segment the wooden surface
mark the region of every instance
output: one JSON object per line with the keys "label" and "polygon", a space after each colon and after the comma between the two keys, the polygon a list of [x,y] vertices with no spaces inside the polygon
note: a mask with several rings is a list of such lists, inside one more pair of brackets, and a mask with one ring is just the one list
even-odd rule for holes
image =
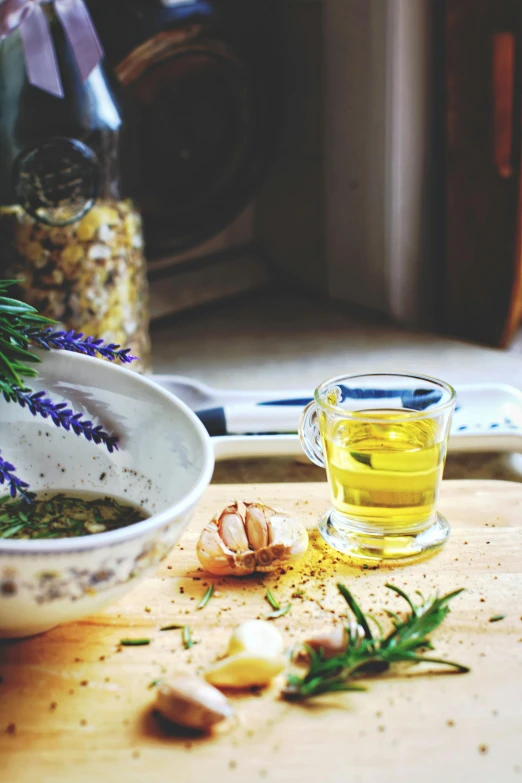
{"label": "wooden surface", "polygon": [[[508,482],[461,481],[444,484],[440,506],[453,525],[452,537],[443,552],[426,562],[401,568],[355,569],[322,545],[315,532],[303,564],[277,576],[244,580],[216,579],[216,594],[202,612],[194,609],[210,581],[199,570],[194,548],[199,529],[214,511],[235,497],[277,503],[302,516],[311,527],[327,505],[327,484],[210,486],[191,527],[155,575],[103,614],[60,628],[35,639],[0,644],[0,779],[6,783],[77,783],[112,780],[193,783],[201,781],[282,781],[286,783],[376,781],[479,780],[522,781],[522,486]],[[208,739],[163,730],[151,713],[154,691],[147,686],[158,677],[185,666],[196,670],[224,651],[231,628],[238,622],[271,611],[263,597],[269,586],[281,602],[292,601],[292,613],[275,621],[290,646],[311,628],[322,628],[345,609],[334,585],[339,579],[350,587],[365,609],[401,608],[401,602],[382,587],[389,579],[410,592],[467,588],[453,603],[451,615],[433,638],[437,652],[472,667],[469,675],[426,675],[421,668],[368,682],[369,692],[329,696],[303,707],[277,700],[277,686],[261,694],[232,697],[238,720]],[[186,652],[178,631],[160,633],[159,626],[176,622],[190,624],[198,644]],[[151,637],[149,647],[119,647],[120,638]],[[504,620],[490,624],[489,617],[505,614]],[[305,592],[303,597],[291,597],[299,587]]]}

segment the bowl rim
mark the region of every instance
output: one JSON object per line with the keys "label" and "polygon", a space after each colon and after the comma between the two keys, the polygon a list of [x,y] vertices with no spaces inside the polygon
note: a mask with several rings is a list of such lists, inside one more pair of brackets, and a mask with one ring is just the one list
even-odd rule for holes
{"label": "bowl rim", "polygon": [[[0,554],[32,554],[59,553],[84,551],[114,546],[144,535],[176,518],[180,517],[198,502],[211,480],[215,463],[215,458],[210,436],[196,414],[181,400],[172,393],[158,384],[151,378],[134,372],[124,367],[102,361],[98,358],[70,352],[66,354],[68,361],[95,364],[97,368],[105,367],[105,371],[132,378],[133,382],[145,386],[156,395],[183,412],[199,436],[202,448],[203,464],[200,475],[192,489],[177,502],[141,521],[116,530],[76,537],[58,539],[0,539]],[[50,360],[54,359],[61,360],[65,351],[45,352]],[[94,448],[103,448],[103,446],[93,444]]]}

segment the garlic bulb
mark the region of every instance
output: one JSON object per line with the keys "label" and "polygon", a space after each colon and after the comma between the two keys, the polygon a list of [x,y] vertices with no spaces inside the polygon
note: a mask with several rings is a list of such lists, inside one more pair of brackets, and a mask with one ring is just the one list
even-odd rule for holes
{"label": "garlic bulb", "polygon": [[308,545],[308,534],[303,525],[297,520],[287,515],[284,511],[271,508],[259,502],[244,503],[245,511],[242,516],[237,500],[215,516],[203,530],[197,545],[197,552],[201,565],[209,572],[218,575],[232,575],[241,576],[250,574],[256,571],[271,571],[283,564],[299,558],[306,552]]}
{"label": "garlic bulb", "polygon": [[173,722],[186,727],[202,730],[208,730],[214,725],[224,720],[232,715],[232,709],[226,697],[219,691],[203,680],[193,675],[179,674],[158,689],[156,703],[157,709],[164,717]]}

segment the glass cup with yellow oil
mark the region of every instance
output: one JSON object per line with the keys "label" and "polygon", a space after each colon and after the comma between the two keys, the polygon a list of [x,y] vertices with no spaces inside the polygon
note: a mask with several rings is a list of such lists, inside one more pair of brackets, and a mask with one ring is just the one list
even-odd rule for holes
{"label": "glass cup with yellow oil", "polygon": [[422,375],[394,374],[366,374],[338,377],[325,382],[316,389],[313,400],[304,410],[298,429],[305,454],[316,464],[326,469],[333,507],[320,519],[319,530],[325,541],[339,551],[361,561],[399,560],[420,556],[443,545],[450,533],[449,523],[436,509],[446,455],[451,420],[456,398],[455,390],[445,382]]}

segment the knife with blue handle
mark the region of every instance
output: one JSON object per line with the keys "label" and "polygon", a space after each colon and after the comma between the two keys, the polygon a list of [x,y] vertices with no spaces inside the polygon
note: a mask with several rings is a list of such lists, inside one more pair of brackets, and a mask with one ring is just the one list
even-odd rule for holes
{"label": "knife with blue handle", "polygon": [[[223,389],[210,386],[196,379],[178,375],[153,375],[152,380],[175,395],[206,422],[210,432],[223,433],[212,438],[217,459],[303,455],[297,432],[297,426],[303,407],[312,399],[309,390]],[[452,420],[449,447],[450,451],[465,452],[490,451],[522,453],[522,391],[516,387],[503,383],[476,382],[465,384],[454,384],[457,394],[457,403]],[[420,408],[420,400],[408,401],[405,395],[401,398],[374,398],[373,407],[403,407]],[[368,407],[370,403],[366,397],[365,405],[356,407]]]}
{"label": "knife with blue handle", "polygon": [[[264,401],[256,404],[248,403],[202,409],[195,412],[211,436],[265,434],[295,433],[302,410],[313,398],[304,397]],[[386,390],[356,389],[340,386],[340,402],[355,401],[352,410],[361,409],[357,402],[364,402],[364,409],[383,408],[411,409],[421,411],[441,400],[442,392],[432,389],[406,389]],[[347,413],[351,407],[346,406]]]}

